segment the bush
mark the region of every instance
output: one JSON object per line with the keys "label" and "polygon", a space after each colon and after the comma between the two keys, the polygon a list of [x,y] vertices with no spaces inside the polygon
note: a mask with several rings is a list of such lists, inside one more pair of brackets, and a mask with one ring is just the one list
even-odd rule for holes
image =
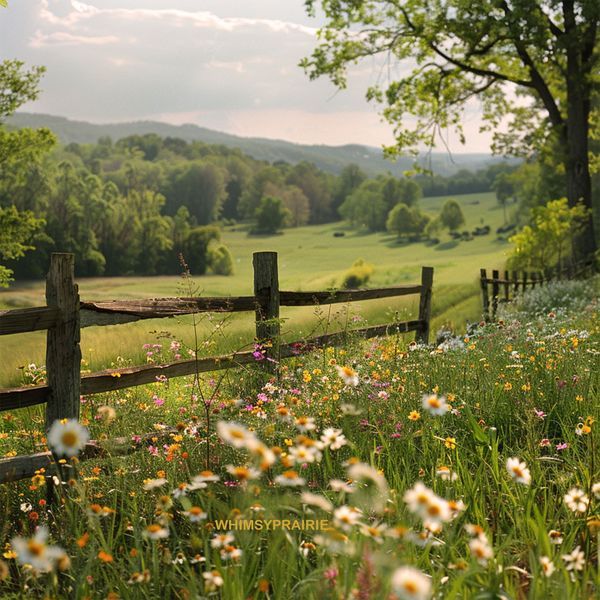
{"label": "bush", "polygon": [[233,258],[228,248],[222,244],[209,249],[208,263],[210,268],[215,275],[224,275],[228,276],[233,274]]}
{"label": "bush", "polygon": [[357,288],[365,285],[369,280],[374,270],[373,265],[367,263],[362,259],[357,259],[346,273],[342,282],[342,288],[349,289]]}
{"label": "bush", "polygon": [[504,319],[517,318],[529,318],[548,315],[551,311],[558,315],[566,313],[581,312],[598,297],[600,290],[600,276],[585,280],[570,280],[554,281],[519,294],[513,301],[501,307],[499,311],[499,316]]}

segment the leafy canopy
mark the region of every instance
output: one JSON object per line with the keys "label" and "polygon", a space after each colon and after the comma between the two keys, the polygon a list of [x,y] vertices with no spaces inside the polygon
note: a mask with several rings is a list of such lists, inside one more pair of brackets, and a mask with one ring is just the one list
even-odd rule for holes
{"label": "leafy canopy", "polygon": [[535,207],[532,211],[531,225],[525,226],[520,232],[508,239],[514,246],[513,254],[509,257],[509,264],[515,268],[527,268],[546,269],[560,263],[568,254],[571,245],[571,241],[583,224],[587,216],[588,209],[580,204],[574,207],[569,207],[566,197],[549,203],[545,206]]}
{"label": "leafy canopy", "polygon": [[[539,145],[549,136],[546,122],[559,129],[564,125],[567,112],[566,101],[567,53],[576,58],[579,97],[588,98],[598,89],[597,70],[600,54],[595,47],[600,9],[598,0],[371,0],[305,0],[308,12],[315,15],[318,4],[328,21],[319,33],[320,45],[301,64],[312,79],[325,74],[340,88],[346,87],[348,66],[368,57],[381,56],[380,78],[385,83],[369,88],[367,98],[384,104],[384,116],[393,125],[397,144],[387,152],[416,151],[421,145],[434,146],[448,128],[455,130],[464,142],[462,119],[465,105],[476,97],[482,100],[487,129],[495,129],[508,114],[513,117],[507,133],[495,132],[495,149],[519,154]],[[516,102],[511,91],[523,98]],[[395,72],[405,74],[395,79]],[[545,109],[546,121],[540,109]]]}

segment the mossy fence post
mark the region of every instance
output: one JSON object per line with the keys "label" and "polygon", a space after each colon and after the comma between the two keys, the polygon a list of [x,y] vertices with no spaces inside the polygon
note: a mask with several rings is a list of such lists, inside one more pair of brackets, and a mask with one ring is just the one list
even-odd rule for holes
{"label": "mossy fence post", "polygon": [[265,368],[272,372],[276,372],[279,363],[280,325],[279,321],[280,307],[277,252],[255,252],[253,256],[254,280],[254,293],[256,300],[256,336],[258,343],[262,344],[265,350]]}
{"label": "mossy fence post", "polygon": [[422,267],[421,286],[419,309],[419,314],[418,318],[420,323],[416,333],[416,341],[425,345],[429,344],[431,306],[433,277],[433,267]]}
{"label": "mossy fence post", "polygon": [[78,419],[80,412],[81,351],[80,346],[80,302],[77,285],[74,279],[74,255],[66,253],[52,253],[46,284],[46,302],[48,307],[56,307],[58,311],[56,324],[47,330],[46,367],[49,390],[46,408],[46,430],[58,419]]}
{"label": "mossy fence post", "polygon": [[486,323],[490,321],[489,304],[488,284],[487,279],[487,270],[484,268],[480,268],[480,280],[482,296],[483,317]]}
{"label": "mossy fence post", "polygon": [[496,319],[499,297],[499,270],[493,270],[492,273],[492,320]]}

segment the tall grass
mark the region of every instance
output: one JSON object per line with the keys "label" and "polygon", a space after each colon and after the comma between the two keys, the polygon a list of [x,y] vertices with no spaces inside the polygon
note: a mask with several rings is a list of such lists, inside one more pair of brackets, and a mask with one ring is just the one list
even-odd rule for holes
{"label": "tall grass", "polygon": [[[44,476],[0,489],[0,544],[5,544],[0,597],[153,598],[358,598],[378,600],[393,594],[398,598],[538,598],[573,599],[598,597],[600,582],[597,566],[600,504],[598,446],[600,352],[597,308],[592,306],[572,316],[545,317],[525,327],[519,322],[489,325],[447,351],[408,346],[408,340],[393,337],[324,350],[286,362],[276,380],[258,366],[207,375],[199,381],[184,378],[84,399],[82,419],[96,439],[124,437],[140,447],[131,457],[117,457],[107,440],[107,459],[67,466],[57,490],[59,501],[48,507]],[[49,573],[32,573],[15,550],[15,536],[28,539],[40,524],[49,527],[51,543],[64,549],[71,565],[56,563]],[[38,412],[15,411],[2,422],[1,455],[43,447],[43,423]],[[281,525],[283,521],[327,520],[330,531],[292,530]],[[214,422],[245,424],[240,436],[217,435]],[[432,415],[422,401],[432,393],[449,410]],[[242,522],[281,522],[274,530],[243,530]],[[189,486],[207,466],[221,479]],[[425,486],[421,510],[408,493],[419,481]],[[420,512],[435,505],[450,513],[423,520]],[[222,545],[219,521],[230,519],[232,534]],[[521,480],[506,465],[514,457],[523,462]],[[574,488],[586,497],[575,511],[568,495]],[[141,445],[135,435],[155,430],[157,438]],[[157,437],[166,425],[178,429],[164,442]],[[414,588],[399,588],[400,575],[408,577]],[[164,360],[171,351],[164,345],[153,359]],[[298,487],[283,486],[281,481],[296,481],[290,471],[297,471]],[[249,467],[257,470],[249,481],[241,477]],[[318,445],[327,428],[329,432],[329,444]],[[318,507],[304,492],[319,495]],[[330,445],[332,434],[341,447]]]}

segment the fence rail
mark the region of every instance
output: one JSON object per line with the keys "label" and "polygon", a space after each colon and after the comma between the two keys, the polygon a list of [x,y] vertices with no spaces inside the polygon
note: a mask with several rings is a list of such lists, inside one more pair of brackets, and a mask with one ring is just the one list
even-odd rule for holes
{"label": "fence rail", "polygon": [[[277,256],[274,252],[254,253],[254,295],[237,297],[165,298],[92,302],[79,300],[78,288],[74,280],[74,257],[70,254],[53,254],[47,280],[46,292],[47,306],[32,308],[0,311],[0,336],[47,329],[46,385],[0,389],[0,412],[38,405],[46,403],[46,428],[56,419],[79,418],[80,396],[117,390],[155,382],[159,376],[171,378],[244,366],[257,362],[253,352],[247,351],[162,364],[153,364],[108,370],[81,375],[80,331],[82,327],[113,325],[148,319],[173,317],[202,312],[255,312],[257,342],[264,343],[267,360],[261,362],[268,370],[275,371],[280,360],[299,355],[328,344],[337,344],[354,334],[367,338],[396,333],[415,332],[417,341],[428,344],[433,280],[433,267],[423,267],[420,284],[365,290],[297,292],[279,290]],[[414,320],[331,333],[289,343],[281,343],[279,306],[309,306],[405,296],[419,295],[419,317]],[[38,468],[51,462],[48,453],[0,459],[0,483],[32,476]],[[91,450],[83,458],[98,455]]]}

